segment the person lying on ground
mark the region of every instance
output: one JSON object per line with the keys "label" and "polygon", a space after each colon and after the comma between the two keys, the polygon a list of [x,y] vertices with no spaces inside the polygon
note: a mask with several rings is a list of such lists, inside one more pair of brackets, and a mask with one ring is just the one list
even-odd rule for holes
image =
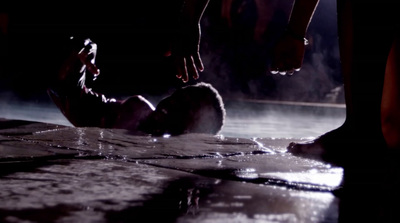
{"label": "person lying on ground", "polygon": [[[76,127],[89,127],[112,128],[126,129],[135,134],[144,134],[161,135],[165,134],[176,135],[188,133],[195,133],[218,134],[223,126],[226,114],[223,101],[217,90],[211,84],[202,82],[177,89],[174,93],[160,101],[156,108],[145,98],[140,95],[131,96],[123,100],[119,100],[107,97],[103,94],[94,91],[85,84],[86,78],[95,78],[100,75],[100,71],[95,63],[97,48],[97,44],[86,38],[82,47],[74,47],[70,55],[64,62],[57,77],[47,91],[52,100],[68,120]],[[82,46],[82,42],[77,44]]]}

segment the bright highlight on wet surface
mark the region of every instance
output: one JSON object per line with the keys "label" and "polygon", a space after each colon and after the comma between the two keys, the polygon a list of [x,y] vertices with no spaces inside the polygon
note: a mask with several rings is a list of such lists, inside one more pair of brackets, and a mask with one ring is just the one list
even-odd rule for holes
{"label": "bright highlight on wet surface", "polygon": [[[271,110],[264,116],[242,116],[229,113],[224,127],[219,135],[190,134],[178,136],[165,135],[160,137],[130,135],[126,130],[91,128],[77,128],[60,123],[61,117],[49,108],[47,117],[53,124],[46,124],[27,121],[17,121],[1,120],[0,125],[0,163],[6,171],[0,175],[1,192],[0,219],[6,222],[31,221],[42,221],[45,213],[63,213],[47,217],[57,221],[114,222],[131,222],[136,219],[142,218],[149,221],[192,222],[336,222],[338,217],[338,198],[331,193],[340,185],[343,172],[341,168],[333,167],[325,163],[293,156],[285,150],[290,142],[308,140],[340,123],[340,118],[316,116],[321,121],[320,129],[307,128],[312,117],[300,114],[285,117]],[[23,119],[26,111],[16,110],[6,118],[19,116]],[[46,114],[31,114],[30,119],[38,119]],[[28,216],[23,213],[35,213]],[[330,123],[323,122],[330,119]]]}

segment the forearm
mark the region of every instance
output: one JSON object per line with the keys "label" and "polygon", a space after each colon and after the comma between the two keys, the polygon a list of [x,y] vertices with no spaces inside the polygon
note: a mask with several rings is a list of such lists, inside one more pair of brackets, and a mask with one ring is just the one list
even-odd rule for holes
{"label": "forearm", "polygon": [[288,25],[288,29],[295,35],[302,37],[304,37],[307,31],[309,25],[319,1],[320,0],[295,0],[293,4],[293,6],[289,20]]}
{"label": "forearm", "polygon": [[116,115],[116,111],[120,103],[114,100],[106,98],[104,95],[97,93],[86,87],[84,78],[85,74],[81,71],[82,65],[78,58],[76,56],[76,52],[73,52],[70,57],[65,62],[61,69],[58,77],[49,88],[48,93],[54,102],[68,120],[75,126],[83,127],[84,126],[110,127]]}
{"label": "forearm", "polygon": [[199,25],[203,14],[209,2],[209,0],[185,0],[184,3],[182,13],[182,22],[183,22],[190,25]]}

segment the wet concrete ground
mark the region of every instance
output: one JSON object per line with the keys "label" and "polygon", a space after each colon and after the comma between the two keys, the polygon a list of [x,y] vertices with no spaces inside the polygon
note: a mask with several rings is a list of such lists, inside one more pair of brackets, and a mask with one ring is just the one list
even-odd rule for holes
{"label": "wet concrete ground", "polygon": [[332,192],[341,183],[343,170],[323,163],[293,156],[285,152],[288,143],[302,139],[286,138],[240,138],[194,134],[171,137],[134,136],[123,130],[117,130],[93,128],[81,128],[37,122],[0,119],[0,222],[338,222],[339,200]]}

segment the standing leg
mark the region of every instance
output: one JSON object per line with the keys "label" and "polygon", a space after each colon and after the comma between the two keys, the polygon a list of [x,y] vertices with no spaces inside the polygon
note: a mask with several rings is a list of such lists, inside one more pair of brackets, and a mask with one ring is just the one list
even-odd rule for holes
{"label": "standing leg", "polygon": [[400,62],[400,39],[397,35],[391,49],[387,63],[386,70],[384,85],[384,91],[383,91],[381,119],[382,119],[382,129],[384,136],[389,148],[394,149],[400,149],[400,68],[398,63]]}
{"label": "standing leg", "polygon": [[387,23],[386,8],[382,5],[378,6],[373,4],[368,1],[348,0],[338,0],[338,14],[339,42],[346,101],[346,122],[340,127],[319,137],[313,141],[305,143],[293,143],[288,147],[289,151],[297,155],[321,159],[342,166],[350,164],[358,165],[368,160],[367,156],[373,156],[376,150],[386,149],[386,144],[382,133],[381,122],[381,103],[387,56],[388,56],[392,40],[391,33],[391,26]]}

